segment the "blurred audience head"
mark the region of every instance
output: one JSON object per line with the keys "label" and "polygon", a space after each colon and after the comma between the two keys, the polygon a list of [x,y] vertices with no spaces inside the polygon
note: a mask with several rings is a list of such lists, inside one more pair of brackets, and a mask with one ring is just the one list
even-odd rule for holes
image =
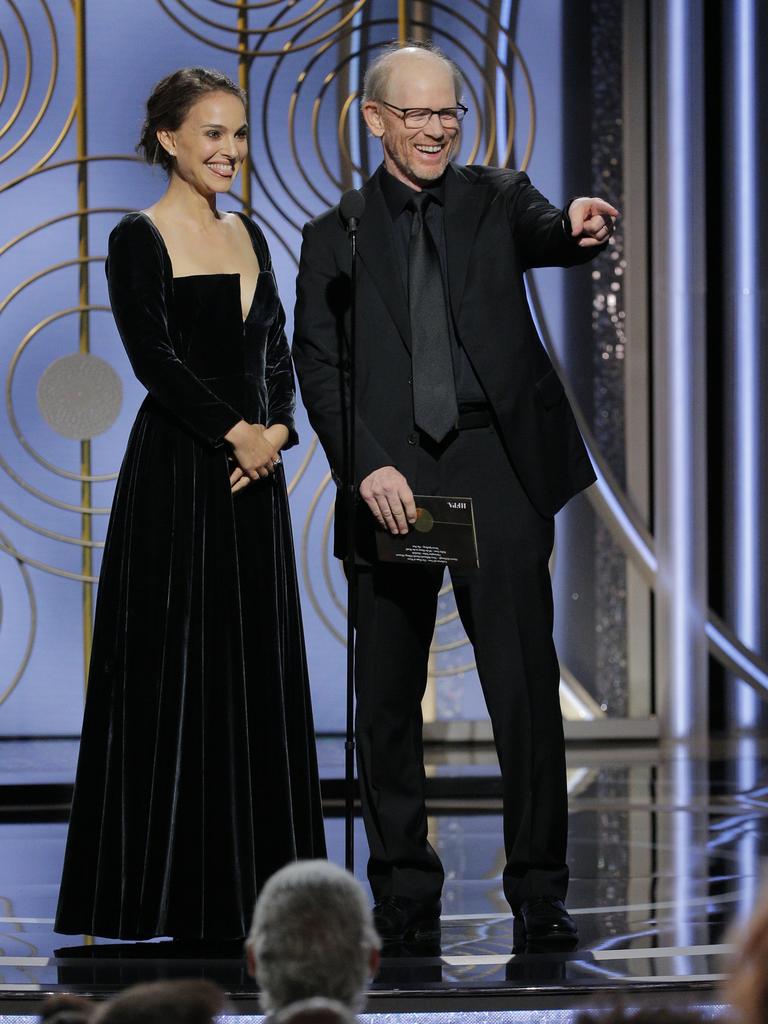
{"label": "blurred audience head", "polygon": [[95,1013],[98,1005],[82,997],[68,994],[62,994],[47,999],[42,1005],[40,1012],[41,1024],[89,1024]]}
{"label": "blurred audience head", "polygon": [[257,903],[246,948],[250,973],[259,981],[263,1010],[272,1013],[299,1001],[319,997],[338,1001],[354,1013],[363,1007],[368,979],[378,970],[380,940],[374,927],[372,915],[362,888],[349,872],[325,860],[308,860],[290,864],[273,875],[265,885]]}
{"label": "blurred audience head", "polygon": [[356,1018],[349,1008],[338,1001],[320,997],[316,997],[289,1004],[277,1012],[269,1019],[274,1024],[355,1024]]}
{"label": "blurred audience head", "polygon": [[631,1007],[617,1003],[605,1009],[582,1012],[576,1017],[575,1024],[703,1024],[702,1017],[692,1009],[684,1007],[661,1007],[657,1005],[648,1005],[637,1007]]}
{"label": "blurred audience head", "polygon": [[159,981],[136,985],[126,990],[105,1004],[98,1010],[94,1024],[212,1024],[225,1009],[226,1004],[224,992],[214,983],[203,979],[193,980]]}
{"label": "blurred audience head", "polygon": [[725,987],[725,996],[736,1011],[741,1024],[766,1024],[768,1020],[768,881],[763,886],[749,921],[733,933],[732,940],[735,946],[730,978]]}

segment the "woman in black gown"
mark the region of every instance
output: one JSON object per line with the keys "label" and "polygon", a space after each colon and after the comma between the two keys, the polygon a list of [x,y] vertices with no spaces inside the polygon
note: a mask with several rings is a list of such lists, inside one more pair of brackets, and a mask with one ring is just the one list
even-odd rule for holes
{"label": "woman in black gown", "polygon": [[135,939],[161,935],[183,938],[234,939],[247,933],[256,896],[267,876],[292,859],[325,855],[312,719],[285,479],[279,451],[298,442],[293,423],[294,383],[281,306],[264,235],[248,217],[216,211],[217,195],[228,191],[247,151],[245,110],[238,86],[217,72],[188,67],[161,81],[150,98],[140,150],[169,173],[169,190],[150,210],[125,216],[110,235],[107,274],[113,313],[136,375],[148,391],[132,430],[116,490],[102,566],[81,746],[56,923],[57,932]]}

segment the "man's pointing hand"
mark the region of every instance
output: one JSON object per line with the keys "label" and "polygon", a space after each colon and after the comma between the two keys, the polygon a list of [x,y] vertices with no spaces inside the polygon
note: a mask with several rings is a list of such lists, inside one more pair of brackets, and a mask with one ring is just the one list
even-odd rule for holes
{"label": "man's pointing hand", "polygon": [[591,197],[581,197],[573,201],[570,205],[568,211],[573,237],[579,239],[578,243],[580,247],[589,247],[603,244],[613,232],[614,226],[614,218],[619,216],[619,212],[607,202],[599,198]]}

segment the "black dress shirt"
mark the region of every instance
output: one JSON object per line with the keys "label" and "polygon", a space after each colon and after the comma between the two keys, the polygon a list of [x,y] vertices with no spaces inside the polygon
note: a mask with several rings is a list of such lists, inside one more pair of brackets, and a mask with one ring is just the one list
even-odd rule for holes
{"label": "black dress shirt", "polygon": [[[425,215],[425,219],[437,247],[440,258],[447,309],[457,402],[460,410],[487,404],[487,399],[459,337],[453,317],[449,295],[444,223],[445,205],[444,177],[423,189],[430,193],[433,201],[429,203]],[[381,188],[393,222],[396,247],[398,253],[401,276],[406,294],[408,289],[408,254],[413,213],[408,204],[413,194],[413,190],[382,168],[381,177]]]}

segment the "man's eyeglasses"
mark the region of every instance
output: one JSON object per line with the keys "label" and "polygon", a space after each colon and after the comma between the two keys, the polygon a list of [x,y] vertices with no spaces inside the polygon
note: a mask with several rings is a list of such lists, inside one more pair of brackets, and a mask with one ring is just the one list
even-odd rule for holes
{"label": "man's eyeglasses", "polygon": [[468,112],[468,108],[462,104],[452,107],[443,108],[439,110],[434,110],[427,108],[400,108],[386,101],[379,101],[399,116],[403,122],[406,128],[421,128],[427,125],[433,115],[437,115],[442,126],[447,128],[456,127]]}

